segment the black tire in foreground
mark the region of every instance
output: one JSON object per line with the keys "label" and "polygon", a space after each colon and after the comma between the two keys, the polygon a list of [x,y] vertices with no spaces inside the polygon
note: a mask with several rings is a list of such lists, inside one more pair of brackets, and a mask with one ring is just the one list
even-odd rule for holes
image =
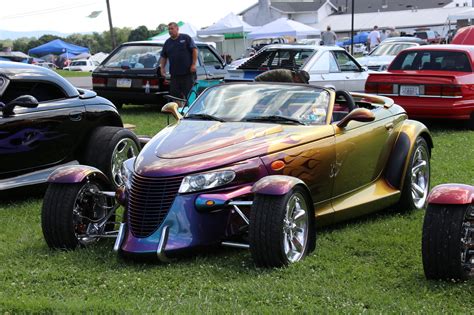
{"label": "black tire in foreground", "polygon": [[92,193],[103,189],[101,184],[92,180],[89,180],[82,183],[70,184],[57,184],[53,183],[49,185],[44,197],[41,218],[42,229],[44,237],[49,247],[55,249],[72,250],[78,247],[83,247],[94,243],[99,239],[91,236],[101,234],[106,230],[113,228],[113,223],[107,223],[99,227],[100,219],[106,217],[106,209],[109,205],[105,196]]}
{"label": "black tire in foreground", "polygon": [[84,158],[83,164],[93,166],[101,170],[110,180],[114,188],[116,188],[123,184],[122,177],[122,171],[121,167],[124,161],[138,155],[141,146],[138,139],[134,133],[127,129],[118,127],[99,127],[91,134]]}
{"label": "black tire in foreground", "polygon": [[424,272],[427,279],[462,280],[466,280],[474,269],[474,209],[472,205],[456,205],[430,204],[426,211],[423,227],[422,242],[422,256]]}
{"label": "black tire in foreground", "polygon": [[400,210],[405,210],[422,209],[426,206],[430,182],[430,151],[426,140],[422,137],[418,137],[415,143],[404,178],[403,186],[400,199],[398,206]]}
{"label": "black tire in foreground", "polygon": [[306,191],[301,187],[297,186],[284,196],[258,195],[255,196],[250,215],[249,236],[250,249],[252,257],[256,265],[260,267],[282,267],[300,260],[314,250],[316,245],[316,236],[314,210]]}

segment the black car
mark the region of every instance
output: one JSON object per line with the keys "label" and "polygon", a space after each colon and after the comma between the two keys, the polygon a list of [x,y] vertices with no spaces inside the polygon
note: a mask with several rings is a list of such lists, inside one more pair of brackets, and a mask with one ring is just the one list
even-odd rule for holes
{"label": "black car", "polygon": [[[164,42],[162,41],[140,41],[125,43],[116,48],[93,72],[93,90],[99,95],[109,99],[119,108],[124,104],[130,103],[137,104],[156,104],[163,105],[165,101],[164,95],[169,94],[169,81],[161,76],[159,67],[160,63],[160,55]],[[197,80],[218,80],[224,78],[226,71],[224,62],[212,45],[204,43],[196,43],[198,49]]]}
{"label": "black car", "polygon": [[58,168],[65,165],[84,164],[94,166],[105,172],[118,186],[121,182],[121,165],[122,161],[136,155],[139,149],[139,141],[131,131],[123,128],[122,120],[113,104],[104,98],[96,96],[94,92],[75,88],[65,79],[53,71],[42,67],[20,63],[0,61],[0,191],[18,187],[46,182],[49,175]]}

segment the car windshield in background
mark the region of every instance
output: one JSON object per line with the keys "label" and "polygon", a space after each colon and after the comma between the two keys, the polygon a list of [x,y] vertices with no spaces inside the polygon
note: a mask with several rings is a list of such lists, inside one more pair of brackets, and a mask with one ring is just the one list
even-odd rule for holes
{"label": "car windshield in background", "polygon": [[120,50],[113,54],[113,55],[103,66],[110,68],[135,69],[152,68],[156,68],[158,64],[162,47],[157,45],[138,45],[136,46],[124,46],[120,48]]}
{"label": "car windshield in background", "polygon": [[271,122],[294,124],[325,124],[329,105],[330,95],[326,90],[319,88],[287,84],[268,84],[241,83],[237,84],[221,85],[207,89],[194,103],[184,118],[197,119],[231,121],[248,121]]}
{"label": "car windshield in background", "polygon": [[382,43],[370,53],[370,56],[383,56],[387,55],[391,56],[395,56],[401,51],[407,48],[415,46],[415,44],[405,43],[396,43],[384,44]]}
{"label": "car windshield in background", "polygon": [[403,52],[395,58],[389,70],[414,70],[449,71],[472,72],[469,60],[466,54],[462,52],[448,51],[430,51],[424,50],[422,51],[409,51]]}
{"label": "car windshield in background", "polygon": [[249,60],[237,68],[242,69],[252,69],[267,70],[280,68],[295,69],[295,70],[301,68],[304,64],[315,51],[314,49],[309,49],[267,49],[258,53],[258,54],[249,59]]}

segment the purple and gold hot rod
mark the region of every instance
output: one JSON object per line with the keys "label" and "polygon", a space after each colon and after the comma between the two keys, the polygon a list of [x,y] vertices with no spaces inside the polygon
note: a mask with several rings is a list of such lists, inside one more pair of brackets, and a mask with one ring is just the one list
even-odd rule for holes
{"label": "purple and gold hot rod", "polygon": [[[182,118],[175,103],[169,103],[162,109],[177,117],[177,122],[163,129],[148,142],[137,157],[125,161],[120,172],[124,185],[112,192],[109,179],[96,168],[82,166],[63,168],[51,176],[42,211],[42,225],[45,238],[50,248],[71,249],[88,245],[103,237],[116,237],[115,250],[125,256],[152,256],[164,262],[181,251],[202,246],[219,244],[249,249],[257,266],[278,267],[299,261],[316,248],[316,225],[330,224],[396,205],[402,209],[423,208],[427,199],[430,176],[430,152],[433,145],[429,131],[423,124],[408,119],[404,110],[389,98],[327,89],[309,85],[278,83],[232,83],[207,88],[196,100]],[[117,208],[123,209],[122,219],[118,220]]]}

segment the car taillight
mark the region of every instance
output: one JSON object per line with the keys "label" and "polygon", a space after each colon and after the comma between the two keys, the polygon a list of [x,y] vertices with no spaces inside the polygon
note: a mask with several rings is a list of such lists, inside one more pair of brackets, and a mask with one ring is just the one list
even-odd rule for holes
{"label": "car taillight", "polygon": [[446,85],[442,86],[442,91],[441,96],[448,97],[462,97],[462,89],[460,85]]}
{"label": "car taillight", "polygon": [[377,92],[377,83],[370,82],[366,82],[365,87],[365,92],[368,93],[372,93],[376,94]]}
{"label": "car taillight", "polygon": [[142,82],[142,87],[145,88],[146,88],[148,84],[148,87],[154,89],[158,89],[158,79],[143,79]]}
{"label": "car taillight", "polygon": [[424,95],[431,96],[441,96],[441,86],[439,85],[425,85],[424,90]]}
{"label": "car taillight", "polygon": [[378,94],[393,94],[393,84],[389,83],[379,83],[378,86]]}
{"label": "car taillight", "polygon": [[93,77],[92,82],[94,87],[95,86],[100,86],[105,87],[106,85],[106,80],[107,82],[106,78],[97,77]]}

